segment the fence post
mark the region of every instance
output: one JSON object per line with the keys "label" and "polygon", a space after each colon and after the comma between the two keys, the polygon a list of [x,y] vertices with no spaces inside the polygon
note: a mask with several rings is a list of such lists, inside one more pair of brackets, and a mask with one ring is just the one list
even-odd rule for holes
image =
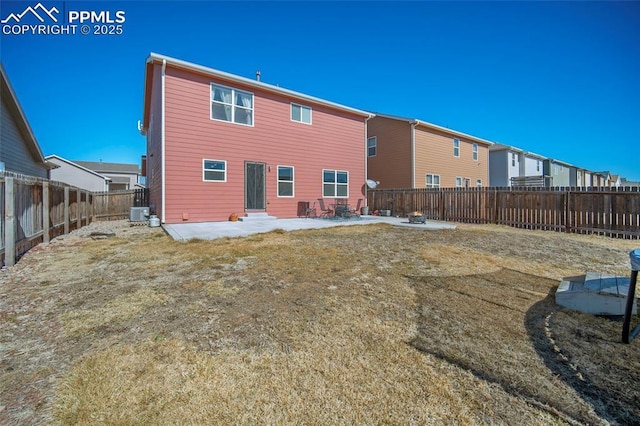
{"label": "fence post", "polygon": [[8,267],[15,265],[15,244],[16,242],[15,211],[14,182],[14,178],[8,175],[5,179],[5,209],[4,214],[5,250],[5,265]]}
{"label": "fence post", "polygon": [[64,190],[64,233],[65,235],[69,233],[70,225],[70,211],[69,213],[70,205],[70,196],[69,187],[65,185]]}
{"label": "fence post", "polygon": [[46,244],[50,242],[50,213],[49,190],[49,182],[44,180],[42,184],[43,196],[43,243]]}
{"label": "fence post", "polygon": [[77,188],[76,193],[76,229],[80,229],[82,226],[82,219],[81,198],[81,190]]}
{"label": "fence post", "polygon": [[568,188],[565,192],[565,213],[564,217],[565,225],[565,232],[570,234],[572,226],[571,215],[571,205],[570,207],[571,193],[570,188]]}

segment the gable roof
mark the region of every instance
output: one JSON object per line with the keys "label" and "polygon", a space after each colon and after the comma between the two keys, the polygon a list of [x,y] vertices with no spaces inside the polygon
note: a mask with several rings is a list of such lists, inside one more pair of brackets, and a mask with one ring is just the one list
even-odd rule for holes
{"label": "gable roof", "polygon": [[109,181],[112,179],[108,177],[103,175],[102,175],[75,162],[68,160],[57,155],[50,155],[44,158],[49,162],[52,160],[56,160],[60,162],[65,163],[71,166],[79,169],[99,177],[105,180]]}
{"label": "gable roof", "polygon": [[80,161],[74,161],[75,163],[84,167],[91,170],[101,173],[118,173],[135,174],[139,174],[140,170],[139,166],[135,164],[117,163],[98,162]]}
{"label": "gable roof", "polygon": [[364,117],[372,117],[372,113],[343,105],[269,84],[196,64],[166,56],[151,52],[146,61],[142,127],[142,131],[148,128],[149,123],[150,103],[150,95],[152,84],[153,75],[152,68],[154,64],[161,64],[205,75],[212,77],[216,77],[224,80],[241,84],[260,90],[278,94],[290,97],[321,105],[329,108],[347,112]]}
{"label": "gable roof", "polygon": [[15,92],[8,78],[2,62],[0,62],[0,98],[6,102],[10,113],[15,119],[15,123],[21,134],[26,144],[28,150],[35,162],[43,165],[48,168],[51,168],[51,165],[47,164],[40,147],[23,110],[19,102]]}
{"label": "gable roof", "polygon": [[506,150],[515,152],[520,153],[531,158],[535,158],[538,159],[543,160],[547,159],[547,157],[528,151],[523,150],[523,149],[512,146],[507,145],[498,143],[496,143],[489,148],[490,151],[499,151]]}
{"label": "gable roof", "polygon": [[458,131],[418,119],[396,116],[387,114],[375,113],[375,116],[391,119],[399,121],[403,121],[430,129],[446,133],[456,137],[460,137],[486,146],[491,146],[496,143],[481,138]]}

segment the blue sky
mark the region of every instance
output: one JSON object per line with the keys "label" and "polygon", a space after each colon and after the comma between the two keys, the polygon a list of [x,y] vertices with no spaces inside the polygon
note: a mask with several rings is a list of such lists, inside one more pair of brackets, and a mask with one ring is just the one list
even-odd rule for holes
{"label": "blue sky", "polygon": [[[137,121],[141,118],[145,59],[151,51],[251,78],[260,70],[264,82],[361,109],[419,119],[496,142],[508,144],[595,171],[606,170],[640,182],[640,2],[417,2],[293,2],[137,1],[121,2],[40,0],[45,7],[68,11],[74,10],[126,12],[121,35],[43,35],[0,35],[0,57],[45,155],[54,154],[73,160],[139,163],[146,141],[137,131]],[[1,0],[0,19],[39,3]]]}

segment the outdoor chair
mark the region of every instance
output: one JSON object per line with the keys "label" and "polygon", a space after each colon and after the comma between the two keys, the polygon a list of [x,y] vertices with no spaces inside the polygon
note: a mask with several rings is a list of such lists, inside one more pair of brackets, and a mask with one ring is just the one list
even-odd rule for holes
{"label": "outdoor chair", "polygon": [[322,198],[318,200],[319,205],[321,212],[320,217],[323,218],[327,218],[333,216],[334,212],[330,207],[325,206],[324,201]]}
{"label": "outdoor chair", "polygon": [[305,217],[310,218],[308,217],[313,217],[313,218],[317,217],[316,202],[314,202],[312,206],[306,208],[305,211]]}
{"label": "outdoor chair", "polygon": [[349,211],[350,215],[355,216],[360,216],[360,210],[363,200],[364,199],[358,199],[357,203],[355,208]]}

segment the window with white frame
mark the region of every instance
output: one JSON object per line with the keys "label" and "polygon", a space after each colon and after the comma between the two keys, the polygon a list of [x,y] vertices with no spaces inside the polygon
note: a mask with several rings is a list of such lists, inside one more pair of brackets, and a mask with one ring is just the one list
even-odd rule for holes
{"label": "window with white frame", "polygon": [[455,180],[455,186],[459,188],[460,187],[462,187],[462,177],[456,177]]}
{"label": "window with white frame", "polygon": [[469,178],[465,178],[464,181],[464,186],[465,188],[469,188],[470,186],[470,180]]}
{"label": "window with white frame", "polygon": [[348,172],[346,171],[333,170],[323,169],[323,197],[348,198]]}
{"label": "window with white frame", "polygon": [[238,124],[253,126],[253,118],[254,96],[252,93],[212,83],[211,86],[211,119],[230,122]]}
{"label": "window with white frame", "polygon": [[477,179],[476,182],[476,187],[480,188],[484,185],[483,184],[481,179]]}
{"label": "window with white frame", "polygon": [[455,138],[453,140],[453,153],[454,157],[459,157],[460,155],[460,143],[459,139]]}
{"label": "window with white frame", "polygon": [[473,161],[478,161],[478,146],[475,142],[472,146],[472,157]]}
{"label": "window with white frame", "polygon": [[310,107],[299,105],[300,104],[291,103],[291,120],[294,121],[303,123],[307,124],[311,124],[311,120],[312,110]]}
{"label": "window with white frame", "polygon": [[368,157],[372,157],[377,155],[377,137],[375,136],[373,137],[369,137],[367,140],[367,153]]}
{"label": "window with white frame", "polygon": [[440,188],[440,175],[432,174],[426,174],[425,177],[426,184],[426,188]]}
{"label": "window with white frame", "polygon": [[226,176],[227,166],[226,161],[216,160],[203,159],[203,181],[226,182]]}
{"label": "window with white frame", "polygon": [[540,162],[538,159],[536,162],[536,171],[539,172],[540,172]]}
{"label": "window with white frame", "polygon": [[278,190],[277,188],[278,197],[294,197],[294,168],[290,166],[277,166],[277,180]]}
{"label": "window with white frame", "polygon": [[512,167],[515,167],[516,163],[516,155],[515,153],[511,153],[511,159]]}

